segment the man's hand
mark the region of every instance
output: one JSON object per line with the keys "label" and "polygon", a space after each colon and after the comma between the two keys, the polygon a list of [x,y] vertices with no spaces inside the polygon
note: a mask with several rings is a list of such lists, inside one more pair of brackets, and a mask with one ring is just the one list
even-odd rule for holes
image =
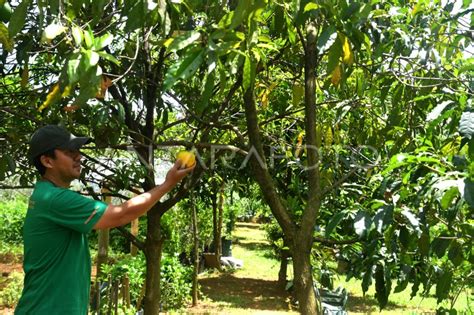
{"label": "man's hand", "polygon": [[166,176],[165,182],[162,184],[167,185],[171,187],[175,186],[178,183],[188,174],[194,170],[195,166],[195,163],[193,166],[186,168],[182,169],[181,166],[182,166],[182,162],[181,160],[177,160],[173,166],[168,172]]}

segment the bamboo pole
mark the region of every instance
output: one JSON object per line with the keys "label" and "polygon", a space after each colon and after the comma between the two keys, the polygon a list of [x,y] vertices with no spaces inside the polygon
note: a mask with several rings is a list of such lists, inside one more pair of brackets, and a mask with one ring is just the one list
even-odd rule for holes
{"label": "bamboo pole", "polygon": [[192,210],[192,224],[194,244],[193,248],[194,262],[194,266],[192,284],[192,306],[197,306],[198,302],[198,283],[199,261],[199,248],[198,227],[197,216],[196,205],[194,201],[194,194],[192,190],[191,195],[191,201],[190,199]]}

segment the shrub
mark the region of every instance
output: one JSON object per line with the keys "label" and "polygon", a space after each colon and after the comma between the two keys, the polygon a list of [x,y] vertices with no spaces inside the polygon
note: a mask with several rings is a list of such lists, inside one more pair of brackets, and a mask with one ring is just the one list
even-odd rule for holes
{"label": "shrub", "polygon": [[192,284],[192,267],[183,266],[175,256],[164,256],[162,260],[161,273],[161,297],[163,309],[168,310],[182,307],[189,298],[191,294]]}
{"label": "shrub", "polygon": [[[177,257],[164,255],[162,259],[161,272],[161,306],[167,310],[181,308],[189,298],[191,293],[192,283],[192,267],[186,267],[181,264]],[[130,299],[132,304],[136,305],[143,296],[139,296],[144,293],[142,290],[145,279],[145,256],[141,253],[136,256],[125,255],[113,262],[103,266],[103,273],[101,277],[101,281],[107,281],[111,278],[112,282],[121,280],[126,275],[129,277],[130,291]],[[102,296],[101,305],[106,308],[108,304],[108,296]]]}
{"label": "shrub", "polygon": [[0,203],[0,237],[3,242],[13,244],[22,244],[22,230],[27,208],[27,204],[25,198],[16,198],[18,199],[9,200],[5,202]]}
{"label": "shrub", "polygon": [[4,289],[0,291],[0,305],[8,307],[14,307],[18,302],[21,296],[22,291],[23,287],[23,274],[19,272],[12,272],[8,279],[8,283]]}

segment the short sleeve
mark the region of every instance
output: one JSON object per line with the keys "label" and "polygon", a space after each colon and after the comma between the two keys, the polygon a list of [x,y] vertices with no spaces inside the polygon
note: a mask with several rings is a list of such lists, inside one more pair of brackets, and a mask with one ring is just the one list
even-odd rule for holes
{"label": "short sleeve", "polygon": [[97,222],[103,215],[107,207],[106,203],[88,198],[68,189],[62,189],[51,199],[50,208],[50,219],[57,224],[70,228],[82,233],[89,233]]}

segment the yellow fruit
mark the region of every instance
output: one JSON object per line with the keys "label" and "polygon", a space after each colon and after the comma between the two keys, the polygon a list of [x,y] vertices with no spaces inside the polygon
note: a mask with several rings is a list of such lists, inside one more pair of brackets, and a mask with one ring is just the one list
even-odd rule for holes
{"label": "yellow fruit", "polygon": [[344,36],[343,47],[343,61],[345,64],[352,65],[354,62],[354,55],[349,41],[347,37]]}
{"label": "yellow fruit", "polygon": [[331,75],[331,81],[333,85],[337,86],[341,80],[342,74],[342,70],[340,65],[337,65],[335,69],[333,71]]}
{"label": "yellow fruit", "polygon": [[181,161],[181,164],[183,168],[186,168],[194,166],[196,163],[196,159],[195,154],[189,151],[181,151],[177,154],[176,158]]}

